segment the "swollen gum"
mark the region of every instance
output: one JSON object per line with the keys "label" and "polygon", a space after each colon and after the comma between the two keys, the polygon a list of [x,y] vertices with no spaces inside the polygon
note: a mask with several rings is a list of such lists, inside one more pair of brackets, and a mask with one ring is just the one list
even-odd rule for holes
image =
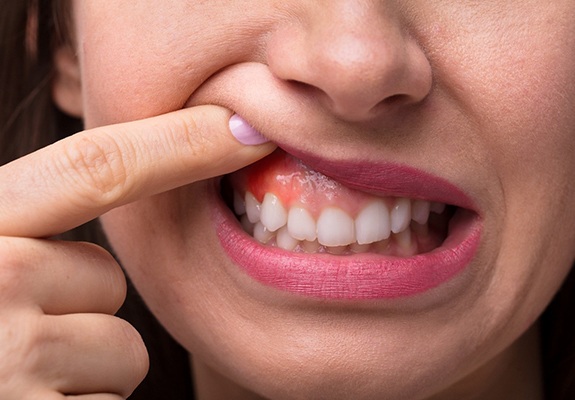
{"label": "swollen gum", "polygon": [[[326,206],[337,206],[353,217],[374,197],[365,193],[350,189],[324,175],[313,170],[305,165],[299,160],[279,150],[262,160],[243,169],[231,175],[230,179],[233,187],[237,190],[251,192],[259,202],[262,202],[266,193],[273,193],[279,198],[284,207],[301,206],[307,209],[316,219]],[[395,200],[392,198],[384,199],[391,210]]]}

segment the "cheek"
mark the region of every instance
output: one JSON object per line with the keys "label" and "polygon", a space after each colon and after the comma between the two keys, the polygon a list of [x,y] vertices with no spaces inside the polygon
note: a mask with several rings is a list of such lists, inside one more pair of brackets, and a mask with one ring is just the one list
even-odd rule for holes
{"label": "cheek", "polygon": [[[575,89],[564,72],[559,70],[558,79],[548,79],[546,84],[539,82],[521,82],[527,90],[490,110],[492,118],[485,122],[485,140],[488,144],[487,163],[497,172],[491,176],[497,179],[503,197],[499,205],[501,218],[498,224],[502,231],[494,294],[498,293],[497,304],[501,307],[521,311],[515,318],[524,328],[538,317],[560,286],[573,264],[575,257],[575,177],[575,116],[570,105],[575,103]],[[535,69],[529,76],[542,76],[546,72]]]}
{"label": "cheek", "polygon": [[492,214],[497,214],[497,224],[503,233],[498,273],[509,278],[500,280],[518,288],[517,279],[530,287],[537,287],[530,296],[535,296],[558,285],[572,263],[575,245],[575,144],[575,80],[575,38],[571,32],[575,23],[572,12],[552,8],[543,10],[537,3],[526,4],[525,14],[509,13],[509,18],[494,19],[500,27],[486,26],[482,33],[454,40],[453,47],[459,54],[447,48],[441,49],[451,56],[452,65],[443,65],[442,71],[460,85],[452,86],[450,94],[459,100],[481,135],[477,139],[481,151],[468,155],[477,160],[491,180],[487,185],[499,200],[493,207]]}
{"label": "cheek", "polygon": [[490,152],[489,161],[498,172],[499,184],[503,190],[502,213],[503,219],[501,225],[505,233],[502,238],[498,272],[502,282],[508,283],[503,291],[516,294],[514,300],[518,302],[530,319],[534,319],[555,293],[572,266],[575,256],[575,173],[575,113],[572,106],[575,102],[575,86],[572,82],[572,70],[561,66],[575,65],[575,57],[572,52],[564,52],[569,57],[545,55],[541,59],[549,62],[538,62],[526,66],[531,72],[518,74],[528,77],[526,81],[520,82],[515,81],[516,91],[508,91],[512,97],[505,97],[491,111],[492,118],[485,123]]}
{"label": "cheek", "polygon": [[82,70],[85,118],[88,127],[143,118],[182,108],[191,94],[211,76],[227,66],[244,61],[265,62],[265,52],[261,47],[264,33],[269,31],[278,13],[272,2],[250,2],[250,8],[242,2],[202,2],[170,1],[160,7],[153,0],[143,0],[134,4],[123,2],[78,2],[74,6],[77,23],[78,52]]}
{"label": "cheek", "polygon": [[575,255],[575,112],[575,67],[575,41],[572,31],[575,21],[557,21],[550,26],[554,11],[534,10],[529,26],[514,26],[515,22],[494,18],[498,24],[510,23],[502,32],[485,25],[480,32],[439,32],[446,46],[436,48],[431,54],[437,70],[436,83],[445,90],[446,96],[455,101],[469,120],[476,135],[467,134],[463,151],[470,164],[478,167],[477,177],[489,177],[483,186],[492,200],[486,207],[486,231],[484,244],[497,258],[487,289],[475,308],[481,311],[489,332],[497,332],[502,337],[512,338],[521,333],[537,318],[556,291],[571,268]]}
{"label": "cheek", "polygon": [[575,102],[575,86],[571,80],[572,69],[559,66],[575,65],[575,55],[567,59],[562,57],[546,58],[556,62],[531,66],[527,81],[515,83],[518,88],[511,98],[506,98],[491,109],[491,118],[485,122],[486,139],[489,144],[489,162],[498,171],[497,177],[504,192],[502,205],[505,226],[510,232],[506,238],[510,248],[524,249],[524,254],[535,254],[538,258],[532,262],[548,272],[554,268],[562,275],[561,265],[570,264],[573,258],[575,223],[575,178],[575,113],[572,106]]}
{"label": "cheek", "polygon": [[111,45],[99,49],[98,44],[86,43],[84,48],[82,61],[85,120],[87,127],[92,127],[139,119],[168,112],[181,108],[193,91],[200,83],[198,74],[192,77],[184,67],[173,64],[167,64],[165,59],[156,54],[148,55],[148,50],[139,42],[134,43],[131,53],[132,57],[127,57],[126,51],[116,42],[110,40]]}
{"label": "cheek", "polygon": [[[114,251],[123,267],[152,311],[173,332],[180,333],[176,337],[189,337],[190,333],[189,325],[196,324],[211,313],[209,303],[217,303],[221,293],[229,293],[231,289],[226,289],[228,282],[222,269],[215,266],[222,262],[222,257],[207,208],[205,192],[209,184],[203,182],[149,198],[115,209],[100,217],[105,232]],[[202,254],[212,254],[211,260],[201,260],[197,257]],[[202,310],[209,307],[208,312]]]}
{"label": "cheek", "polygon": [[[81,2],[77,8],[79,55],[82,72],[85,118],[86,126],[91,127],[144,118],[182,108],[191,94],[211,75],[243,54],[252,51],[250,41],[246,39],[238,46],[236,30],[232,25],[233,19],[216,4],[205,3],[175,2],[154,12],[148,10],[158,8],[156,4],[150,5],[147,0],[134,4],[115,2],[103,6],[96,2]],[[213,29],[213,24],[218,24],[223,29]]]}

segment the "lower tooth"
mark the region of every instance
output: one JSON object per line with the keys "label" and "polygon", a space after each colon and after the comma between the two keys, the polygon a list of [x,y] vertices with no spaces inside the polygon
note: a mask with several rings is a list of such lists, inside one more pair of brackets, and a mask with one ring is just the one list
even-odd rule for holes
{"label": "lower tooth", "polygon": [[423,224],[413,221],[410,226],[413,232],[421,236],[425,236],[428,235],[429,231],[429,226],[427,223]]}
{"label": "lower tooth", "polygon": [[398,246],[398,250],[404,255],[413,255],[413,244],[411,236],[411,230],[408,228],[403,231],[395,234],[395,239]]}
{"label": "lower tooth", "polygon": [[371,245],[372,244],[360,244],[356,242],[350,245],[349,248],[353,253],[364,253],[368,251],[370,249]]}
{"label": "lower tooth", "polygon": [[240,222],[243,229],[243,230],[251,235],[253,235],[254,227],[254,223],[251,222],[247,214],[241,215]]}
{"label": "lower tooth", "polygon": [[284,226],[277,231],[276,242],[277,246],[283,249],[292,251],[296,248],[299,243],[299,241],[291,236],[288,231],[287,226]]}
{"label": "lower tooth", "polygon": [[340,255],[344,253],[348,248],[348,246],[335,246],[333,247],[326,247],[326,251],[331,254],[336,255]]}
{"label": "lower tooth", "polygon": [[391,239],[385,239],[387,240],[380,241],[372,244],[372,251],[382,254],[388,254],[391,243]]}
{"label": "lower tooth", "polygon": [[318,252],[321,246],[317,240],[313,241],[305,241],[301,242],[301,247],[305,253],[314,253]]}
{"label": "lower tooth", "polygon": [[256,223],[253,229],[253,235],[255,239],[264,244],[270,241],[270,240],[274,235],[274,233],[269,231],[261,222],[257,222],[259,223]]}

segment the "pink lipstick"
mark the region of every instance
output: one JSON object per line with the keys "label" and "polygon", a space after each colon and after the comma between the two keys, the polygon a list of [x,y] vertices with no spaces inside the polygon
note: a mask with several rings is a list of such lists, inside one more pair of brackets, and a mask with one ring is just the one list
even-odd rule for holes
{"label": "pink lipstick", "polygon": [[[342,162],[322,159],[290,149],[290,153],[296,156],[309,171],[327,177],[348,190],[357,191],[357,199],[367,195],[382,197],[387,196],[406,197],[444,203],[458,208],[449,221],[449,231],[437,246],[422,253],[404,257],[369,251],[343,255],[336,255],[320,252],[310,254],[285,249],[260,243],[242,229],[237,217],[220,199],[215,199],[214,216],[218,237],[225,252],[235,265],[254,280],[264,285],[281,291],[314,298],[340,300],[363,300],[404,298],[426,292],[451,280],[464,271],[473,259],[480,242],[482,225],[478,212],[473,209],[473,202],[463,191],[443,179],[411,167],[384,162]],[[252,184],[260,181],[268,168],[263,168],[256,163],[251,167],[257,171],[250,174]],[[280,151],[275,157],[291,157]],[[264,159],[261,166],[270,162]]]}

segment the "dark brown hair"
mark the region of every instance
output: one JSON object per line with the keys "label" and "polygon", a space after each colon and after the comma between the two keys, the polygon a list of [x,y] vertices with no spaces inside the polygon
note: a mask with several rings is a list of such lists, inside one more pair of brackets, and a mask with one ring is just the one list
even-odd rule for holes
{"label": "dark brown hair", "polygon": [[[51,84],[53,73],[52,55],[57,46],[67,45],[70,38],[67,0],[0,0],[0,165],[48,144],[81,129],[81,122],[64,114],[54,106],[51,97]],[[188,399],[192,397],[192,386],[186,353],[172,340],[149,312],[131,285],[127,301],[119,314],[131,322],[142,334],[150,352],[151,370],[146,380],[131,399]],[[573,316],[575,300],[575,274],[572,272],[541,319],[543,371],[544,375],[546,398],[553,400],[575,400],[575,320]],[[68,238],[92,241],[107,246],[97,223],[93,222],[66,235]]]}
{"label": "dark brown hair", "polygon": [[[58,133],[72,123],[71,119],[65,122],[66,117],[54,107],[51,101],[50,84],[53,72],[52,62],[52,50],[59,44],[55,26],[54,10],[41,1],[10,1],[4,0],[0,12],[0,80],[2,87],[0,94],[0,135],[2,146],[0,146],[0,163],[4,163],[15,157],[43,146],[59,138]],[[81,127],[76,120],[76,128]]]}
{"label": "dark brown hair", "polygon": [[[54,76],[53,53],[58,46],[69,45],[70,36],[67,0],[0,0],[0,165],[61,139],[82,129],[82,122],[63,113],[52,103],[51,84]],[[150,359],[150,373],[130,398],[134,400],[173,399],[191,399],[194,395],[187,353],[170,337],[149,311],[128,280],[128,296],[118,315],[127,320],[140,332],[148,348]],[[70,232],[60,235],[58,239],[91,241],[109,249],[97,221],[93,221]]]}

